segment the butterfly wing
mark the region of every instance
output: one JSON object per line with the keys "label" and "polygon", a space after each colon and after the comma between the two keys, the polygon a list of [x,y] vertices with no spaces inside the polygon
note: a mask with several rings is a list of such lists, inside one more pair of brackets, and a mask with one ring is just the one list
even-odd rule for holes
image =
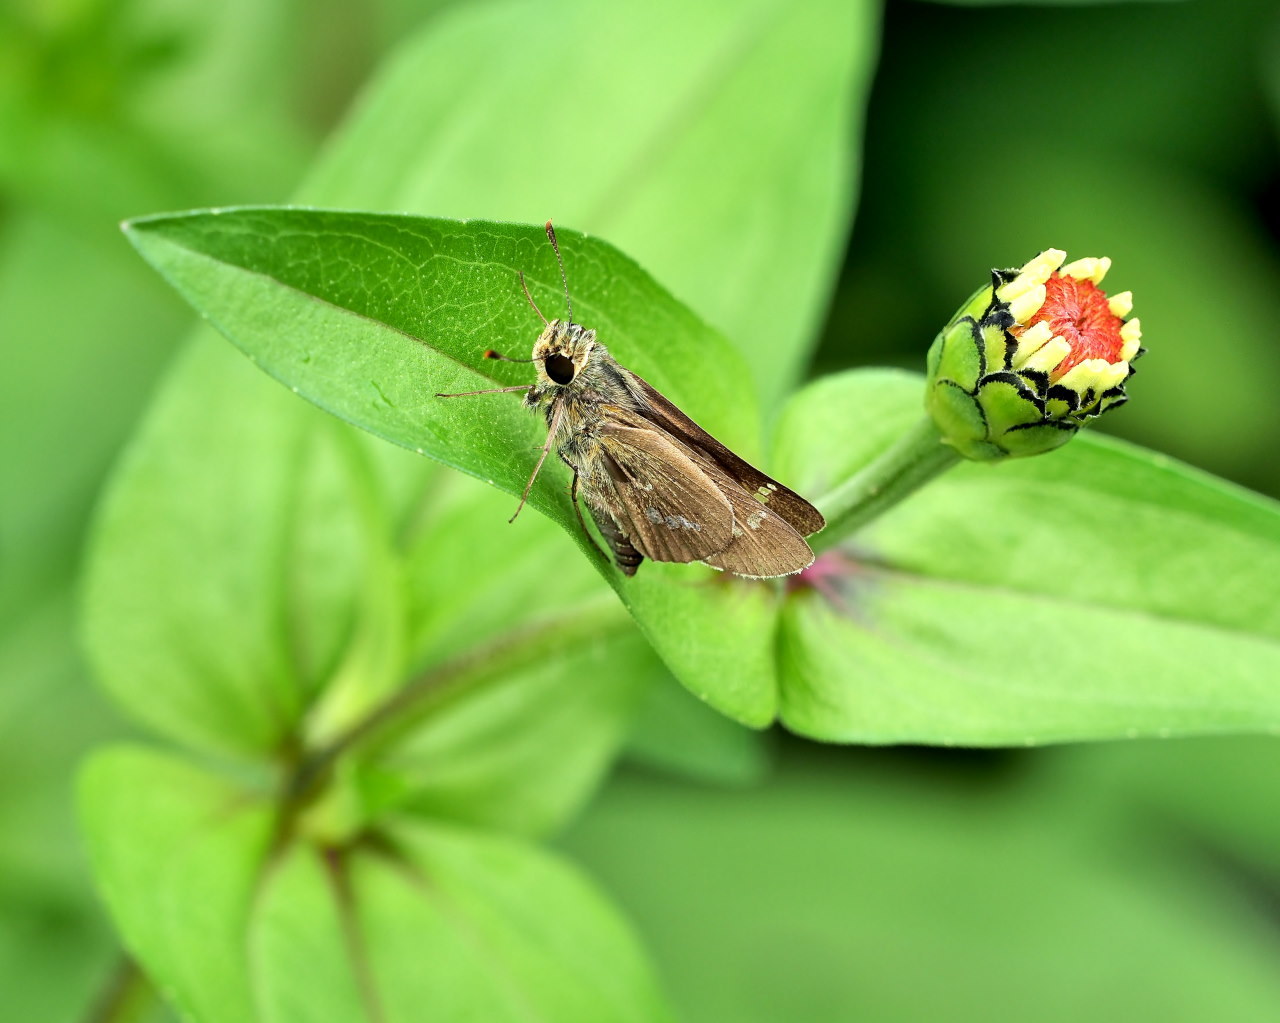
{"label": "butterfly wing", "polygon": [[808,567],[814,560],[814,555],[807,542],[793,526],[775,510],[744,490],[715,465],[703,468],[730,504],[734,515],[734,537],[724,550],[702,560],[711,566],[746,577],[765,578],[794,574]]}
{"label": "butterfly wing", "polygon": [[594,503],[613,521],[637,552],[657,562],[689,562],[703,560],[729,546],[734,538],[734,515],[729,501],[712,480],[679,445],[658,430],[605,417],[600,426],[591,488]]}
{"label": "butterfly wing", "polygon": [[751,465],[705,431],[657,390],[641,378],[626,371],[649,406],[643,414],[663,430],[693,450],[697,461],[710,463],[739,488],[782,518],[802,537],[821,530],[825,525],[825,520],[819,511],[805,499]]}

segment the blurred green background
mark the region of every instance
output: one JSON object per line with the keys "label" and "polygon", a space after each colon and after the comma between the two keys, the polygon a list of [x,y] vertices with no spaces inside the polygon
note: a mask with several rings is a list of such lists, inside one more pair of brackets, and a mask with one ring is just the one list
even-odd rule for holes
{"label": "blurred green background", "polygon": [[[1280,778],[1274,741],[1253,737],[1002,752],[820,748],[777,733],[763,747],[728,738],[702,760],[661,767],[637,753],[561,841],[634,919],[686,1020],[1082,1018],[1273,1019],[1280,1013],[1280,832],[1271,797]],[[210,204],[284,201],[381,56],[455,3],[252,0],[7,0],[0,8],[0,727],[0,1004],[6,1019],[87,1019],[120,954],[87,879],[73,820],[70,787],[82,752],[129,729],[94,688],[76,649],[74,575],[97,492],[192,317],[118,235],[121,217]],[[862,182],[845,258],[813,372],[884,362],[918,368],[930,338],[990,266],[1017,264],[1048,244],[1116,260],[1109,288],[1133,290],[1149,348],[1127,406],[1101,427],[1272,495],[1280,494],[1277,463],[1280,294],[1280,7],[1250,0],[1041,6],[889,2],[861,140]]]}

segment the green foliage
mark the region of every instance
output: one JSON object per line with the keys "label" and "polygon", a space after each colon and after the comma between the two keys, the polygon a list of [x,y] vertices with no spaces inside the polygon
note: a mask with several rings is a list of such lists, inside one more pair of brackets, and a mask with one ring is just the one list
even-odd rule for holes
{"label": "green foliage", "polygon": [[415,1020],[427,1004],[444,1018],[525,1019],[648,1021],[666,1018],[647,968],[627,929],[577,873],[524,843],[437,824],[402,822],[370,841],[343,849],[278,842],[272,806],[224,780],[165,755],[129,746],[98,753],[84,774],[82,796],[87,836],[98,876],[130,948],[149,965],[168,999],[187,1017],[218,1023],[251,1020]]}
{"label": "green foliage", "polygon": [[[1185,835],[1200,795],[1274,793],[1274,743],[1190,740],[1173,743],[1131,743],[989,755],[912,755],[911,751],[790,749],[776,775],[748,792],[711,790],[637,775],[622,777],[559,842],[600,877],[641,929],[685,1018],[757,1023],[797,1020],[849,1023],[866,1020],[941,1019],[963,1023],[1015,1018],[1064,1023],[1090,1018],[1267,1020],[1280,997],[1274,962],[1280,942],[1252,887],[1244,887]],[[1194,776],[1199,792],[1189,802],[1177,792]],[[1230,784],[1214,783],[1215,771],[1234,766]],[[1269,868],[1276,867],[1273,824]],[[1253,820],[1274,820],[1265,808]]]}
{"label": "green foliage", "polygon": [[[783,596],[767,585],[738,581],[681,585],[693,570],[647,565],[635,584],[600,566],[670,667],[691,690],[748,724],[765,724],[777,713],[799,734],[838,740],[1002,744],[1278,727],[1280,712],[1270,680],[1280,671],[1280,620],[1264,594],[1280,567],[1280,514],[1272,503],[1170,464],[1164,457],[1089,441],[1056,457],[990,470],[968,465],[858,536],[830,594],[807,587]],[[136,222],[129,230],[145,255],[262,367],[311,400],[376,433],[520,493],[537,435],[505,395],[443,400],[433,393],[512,384],[520,372],[485,370],[481,357],[489,332],[516,332],[501,316],[520,306],[512,278],[522,259],[534,267],[540,303],[554,299],[555,265],[536,261],[537,229],[296,210],[244,210]],[[635,368],[731,443],[747,434],[745,384],[726,347],[637,268],[604,246],[566,235],[566,253],[584,271],[576,277],[581,321],[598,327],[620,361]],[[795,396],[779,421],[780,476],[811,495],[827,494],[869,464],[920,416],[920,380],[865,371],[820,381]],[[601,562],[568,510],[563,472],[553,483],[542,478],[533,498]],[[499,404],[495,412],[477,413],[481,400]],[[1223,681],[1231,683],[1232,701],[1218,696]]]}
{"label": "green foliage", "polygon": [[[833,291],[861,165],[861,109],[880,39],[870,2],[427,3],[386,0],[356,14],[333,4],[91,1],[0,10],[0,335],[16,339],[0,378],[0,769],[0,986],[11,1015],[151,1021],[150,986],[187,1019],[667,1019],[667,1007],[629,930],[563,859],[583,859],[635,921],[683,1017],[742,1019],[1135,1015],[1246,1020],[1274,1016],[1273,937],[1243,902],[1271,896],[1273,739],[1241,737],[990,754],[814,750],[736,722],[845,742],[1022,745],[1067,740],[1276,730],[1276,506],[1157,454],[1089,437],[1021,466],[961,466],[900,504],[882,470],[922,415],[916,377],[870,369],[827,376],[798,391]],[[1115,257],[1115,290],[1132,286],[1152,349],[1126,407],[1105,428],[1274,491],[1271,323],[1277,267],[1265,193],[1274,165],[1257,78],[1265,6],[1238,2],[1065,9],[891,4],[871,127],[871,180],[819,363],[920,362],[928,338],[989,265],[1017,263],[1048,243]],[[551,215],[561,227],[577,316],[717,435],[833,512],[853,492],[863,512],[816,540],[820,571],[786,584],[740,583],[695,566],[648,565],[625,581],[581,538],[553,458],[519,521],[506,525],[543,433],[513,395],[439,401],[433,392],[527,381],[530,368],[480,361],[487,346],[523,357],[538,327],[514,280],[525,269],[544,312],[561,310],[558,272],[538,226]],[[90,501],[170,347],[179,303],[113,233],[119,217],[218,203],[220,214],[135,219],[130,238],[211,320],[274,376],[338,417],[297,399],[206,328],[179,354],[101,501],[82,592],[88,654],[115,706],[171,750],[114,745],[89,760],[73,834],[69,776],[82,751],[126,729],[88,688],[70,636],[70,581]],[[224,205],[279,201],[321,127],[372,62],[376,38],[402,40],[293,201],[363,213]],[[574,820],[620,754],[678,777],[663,784],[623,777],[552,855],[532,845]],[[111,920],[139,964],[111,1006]],[[1017,98],[1066,52],[1069,77],[1020,107]],[[112,919],[91,900],[85,850]],[[1009,141],[980,135],[992,112]]]}
{"label": "green foliage", "polygon": [[383,208],[440,216],[540,223],[548,218],[606,238],[636,260],[742,348],[767,408],[776,406],[803,373],[843,247],[857,174],[855,143],[876,46],[876,6],[867,0],[794,4],[779,0],[660,0],[642,5],[491,3],[458,10],[396,54],[358,117],[339,134],[337,158],[324,161],[295,198],[298,202]]}
{"label": "green foliage", "polygon": [[[346,843],[443,819],[534,834],[556,827],[586,795],[623,739],[635,701],[657,666],[593,570],[550,522],[531,511],[506,531],[511,499],[445,474],[423,459],[355,434],[293,398],[206,338],[182,357],[121,468],[99,520],[86,595],[88,644],[106,686],[131,715],[187,747],[242,762],[264,808],[287,815],[294,804],[280,770],[307,794],[287,855],[295,894],[277,904],[285,915],[314,904],[320,957],[337,956],[349,977],[357,961],[307,879],[313,842]],[[673,38],[683,38],[680,91],[649,94],[624,125],[607,99],[595,109],[597,142],[613,132],[620,146],[614,168],[520,158],[512,137],[487,166],[517,168],[535,215],[593,228],[608,216],[624,217],[634,238],[673,242],[651,210],[675,195],[727,217],[725,177],[768,191],[779,213],[801,198],[781,168],[801,171],[808,220],[778,219],[794,259],[795,316],[817,317],[828,281],[812,268],[835,253],[849,197],[846,115],[854,93],[838,87],[859,66],[840,42],[793,80],[797,97],[814,90],[806,122],[774,119],[782,135],[755,138],[755,160],[745,161],[733,121],[692,115],[707,101],[728,112],[743,108],[814,16],[771,3],[722,12],[741,27],[725,50],[724,19],[672,6]],[[388,417],[383,433],[418,431],[414,443],[518,492],[526,477],[537,426],[512,400],[446,409],[428,370],[434,357],[455,379],[470,376],[483,347],[530,343],[531,314],[513,287],[516,266],[529,271],[545,308],[559,304],[550,252],[535,231],[493,224],[488,245],[464,257],[494,267],[440,333],[443,355],[404,341],[415,321],[381,324],[376,315],[403,307],[398,265],[381,268],[394,293],[283,254],[271,270],[305,289],[285,288],[211,259],[177,259],[184,247],[152,233],[178,276],[217,288],[267,286],[276,323],[236,321],[255,343],[292,337],[301,312],[322,343],[306,354],[286,347],[263,359],[284,377],[311,358],[316,370],[359,333],[369,362],[360,394],[330,394],[325,404]],[[467,167],[491,143],[483,131],[461,150],[436,109],[441,89],[422,68],[477,90],[468,112],[492,107],[496,125],[507,121],[506,86],[475,66],[501,50],[506,66],[541,73],[546,63],[528,37],[545,19],[510,5],[499,20],[485,7],[450,17],[420,43],[410,43],[300,195],[310,201],[393,209],[425,202],[502,212],[491,187],[474,174],[450,175],[452,198],[440,186],[406,199],[440,174],[444,140]],[[630,361],[745,449],[758,447],[759,421],[739,355],[651,283],[641,282],[624,322],[647,306],[645,345]],[[734,216],[735,230],[697,232],[688,278],[721,287],[716,263],[756,252],[733,283],[744,290],[768,287],[770,222]],[[630,262],[602,244],[566,232],[575,287],[616,278],[627,289],[639,281]],[[181,955],[125,925],[132,946],[162,989],[195,998]],[[577,50],[643,61],[617,35],[627,16],[582,9]],[[414,243],[391,218],[365,217],[349,266],[383,258],[388,230],[396,244]],[[422,940],[392,927],[377,936],[375,971],[423,961]],[[634,1015],[660,1017],[642,975],[615,957],[609,978]],[[546,944],[597,945],[592,913],[548,914]],[[525,142],[542,154],[558,123],[559,83],[550,83]],[[403,135],[404,123],[437,126],[441,142],[407,154],[397,140],[370,161],[370,140]],[[794,376],[813,333],[791,317],[787,347],[772,351],[771,383],[784,356]],[[687,765],[689,738],[650,732],[646,748],[673,765]],[[798,128],[830,158],[801,166],[783,157]],[[534,501],[563,519],[568,506],[553,469]],[[553,1006],[591,992],[587,972],[573,970],[573,982],[555,983]],[[374,978],[381,997],[403,1004],[409,972]],[[120,868],[95,836],[95,869],[110,888]],[[634,155],[660,133],[669,158],[638,165]],[[675,379],[663,346],[682,342],[687,380]],[[110,798],[90,784],[83,811],[94,835],[97,806]],[[219,926],[243,944],[247,931],[228,903]],[[352,891],[358,912],[373,912],[377,886]],[[699,190],[686,191],[690,158],[706,165]],[[747,743],[721,743],[734,764],[750,763]],[[718,370],[725,380],[720,396],[693,386]],[[413,391],[429,401],[427,418],[408,413]],[[439,242],[458,243],[458,225],[442,225]],[[487,307],[499,318],[480,328],[472,314]],[[650,207],[605,198],[622,189]],[[696,771],[724,773],[704,752]],[[518,903],[483,910],[518,918]],[[143,910],[112,904],[122,921]],[[334,374],[317,372],[311,382],[327,388]],[[565,201],[551,203],[547,185],[563,190]],[[477,416],[500,430],[474,432]]]}
{"label": "green foliage", "polygon": [[[1053,454],[994,466],[963,464],[863,530],[849,552],[858,563],[842,581],[834,603],[813,592],[787,604],[782,627],[783,721],[799,733],[843,741],[906,741],[983,746],[1223,731],[1273,731],[1280,727],[1280,613],[1271,597],[1280,566],[1280,505],[1155,454],[1086,433]],[[923,380],[913,374],[861,371],[823,379],[797,394],[779,426],[788,448],[776,463],[800,483],[815,487],[857,469],[917,418]]]}

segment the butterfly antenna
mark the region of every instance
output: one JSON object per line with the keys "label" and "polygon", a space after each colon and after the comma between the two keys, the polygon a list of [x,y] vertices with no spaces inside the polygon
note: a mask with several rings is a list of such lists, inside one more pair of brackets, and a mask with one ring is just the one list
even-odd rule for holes
{"label": "butterfly antenna", "polygon": [[567,276],[552,223],[549,219],[545,226],[546,233],[555,253],[561,274],[568,312],[569,322],[573,322],[572,309],[567,281]]}
{"label": "butterfly antenna", "polygon": [[527,287],[523,271],[519,271],[519,279],[526,298],[535,312],[546,325],[548,323],[547,318],[543,315],[533,299]]}

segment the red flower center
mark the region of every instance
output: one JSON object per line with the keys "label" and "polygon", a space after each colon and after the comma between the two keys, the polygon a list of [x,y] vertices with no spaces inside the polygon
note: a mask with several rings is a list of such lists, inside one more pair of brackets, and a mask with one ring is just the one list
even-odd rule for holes
{"label": "red flower center", "polygon": [[1046,282],[1046,299],[1039,311],[1026,323],[1027,328],[1043,320],[1048,323],[1053,334],[1068,340],[1072,350],[1052,373],[1052,379],[1058,380],[1069,370],[1086,359],[1101,358],[1113,364],[1120,361],[1123,342],[1119,332],[1124,321],[1110,311],[1106,294],[1094,282],[1061,275],[1055,271]]}

